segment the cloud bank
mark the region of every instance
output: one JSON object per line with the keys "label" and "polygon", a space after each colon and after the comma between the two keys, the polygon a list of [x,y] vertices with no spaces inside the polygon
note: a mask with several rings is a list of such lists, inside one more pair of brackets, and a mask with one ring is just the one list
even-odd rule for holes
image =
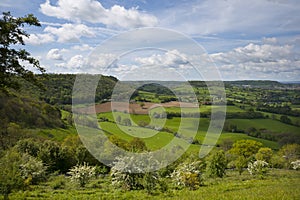
{"label": "cloud bank", "polygon": [[42,13],[46,15],[79,23],[83,21],[93,23],[100,23],[106,25],[107,27],[126,28],[134,28],[146,26],[152,26],[156,25],[158,20],[155,16],[139,11],[135,8],[127,9],[119,5],[115,5],[108,9],[104,8],[101,3],[95,0],[58,0],[57,5],[54,6],[50,4],[50,0],[46,0],[46,2],[40,5],[40,9]]}

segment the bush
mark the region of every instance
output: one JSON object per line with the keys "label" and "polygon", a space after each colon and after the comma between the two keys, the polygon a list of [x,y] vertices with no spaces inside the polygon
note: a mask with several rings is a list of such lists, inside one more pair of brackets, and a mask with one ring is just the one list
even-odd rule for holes
{"label": "bush", "polygon": [[96,167],[89,166],[89,165],[85,163],[82,165],[77,165],[70,169],[70,171],[68,173],[70,176],[71,181],[77,182],[79,183],[80,187],[84,187],[90,180],[95,174],[95,171]]}
{"label": "bush", "polygon": [[291,162],[291,165],[294,170],[299,170],[300,168],[300,160],[295,160],[297,161]]}
{"label": "bush", "polygon": [[253,163],[250,162],[248,165],[248,170],[251,175],[257,175],[261,178],[263,178],[263,177],[269,170],[269,166],[267,162],[260,160],[258,160]]}
{"label": "bush", "polygon": [[256,160],[262,160],[268,162],[271,160],[273,153],[272,149],[271,149],[267,147],[262,147],[264,148],[260,148],[256,154],[255,156]]}
{"label": "bush", "polygon": [[40,146],[39,148],[39,143],[32,138],[28,138],[28,139],[19,140],[16,145],[17,150],[21,153],[26,153],[34,157],[37,157],[39,150]]}
{"label": "bush", "polygon": [[300,145],[298,144],[288,144],[284,146],[279,150],[278,154],[284,158],[285,160],[285,167],[287,168],[291,168],[291,162],[295,161],[300,159]]}
{"label": "bush", "polygon": [[45,140],[40,146],[40,148],[37,155],[39,159],[43,161],[48,167],[48,171],[50,172],[54,172],[59,170],[60,172],[65,173],[67,172],[69,168],[75,164],[75,162],[73,159],[74,155],[72,155],[68,147],[64,146],[63,148],[59,143],[49,140]]}
{"label": "bush", "polygon": [[134,157],[121,157],[117,159],[118,160],[114,163],[115,165],[111,168],[111,172],[112,184],[117,187],[121,187],[124,190],[129,190],[146,189],[148,193],[152,193],[152,191],[156,189],[156,186],[159,182],[159,177],[157,172],[144,172],[141,168],[141,166],[149,166],[150,170],[152,165],[153,166],[157,164],[157,161],[153,159],[145,160],[137,160],[132,158]]}
{"label": "bush", "polygon": [[159,178],[157,173],[153,172],[148,172],[144,174],[143,180],[143,184],[144,190],[145,188],[148,194],[152,194],[155,189],[156,191],[156,188],[159,182],[158,183]]}
{"label": "bush", "polygon": [[45,180],[46,178],[46,170],[47,168],[43,165],[42,161],[39,160],[33,157],[28,154],[24,154],[22,157],[22,163],[20,166],[21,175],[23,179],[24,179],[26,184],[37,184],[41,181]]}
{"label": "bush", "polygon": [[21,163],[21,157],[19,153],[14,151],[10,150],[4,156],[0,158],[0,192],[4,197],[4,199],[8,199],[8,195],[15,190],[22,189],[24,186],[24,181],[22,177],[20,172],[19,167]]}
{"label": "bush", "polygon": [[208,160],[207,171],[209,176],[215,177],[219,177],[221,178],[225,175],[225,171],[227,164],[227,162],[224,151],[220,150],[222,151],[215,152]]}
{"label": "bush", "polygon": [[201,175],[202,175],[201,165],[201,161],[193,161],[195,162],[188,163],[184,163],[181,165],[176,169],[174,171],[171,175],[171,177],[176,186],[182,187],[186,187],[190,189],[190,190],[194,190],[201,186],[203,183]]}
{"label": "bush", "polygon": [[65,187],[66,183],[66,181],[64,175],[59,175],[61,176],[56,176],[54,180],[50,183],[50,187],[55,190],[59,189],[63,189]]}

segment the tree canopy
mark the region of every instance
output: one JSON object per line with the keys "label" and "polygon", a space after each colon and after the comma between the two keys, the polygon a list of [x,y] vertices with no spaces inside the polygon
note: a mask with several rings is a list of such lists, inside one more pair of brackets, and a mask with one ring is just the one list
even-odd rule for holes
{"label": "tree canopy", "polygon": [[34,76],[33,72],[26,68],[25,64],[29,64],[32,67],[37,69],[41,72],[45,72],[44,68],[41,67],[38,60],[30,56],[30,53],[24,49],[21,48],[17,50],[16,47],[19,45],[25,45],[24,37],[29,37],[29,35],[24,29],[24,25],[35,26],[41,26],[38,19],[32,14],[29,14],[23,17],[14,18],[9,12],[3,12],[0,21],[0,79],[0,89],[5,90],[8,88],[19,88],[19,85],[15,78],[16,77],[21,77],[33,83],[37,83],[36,79]]}

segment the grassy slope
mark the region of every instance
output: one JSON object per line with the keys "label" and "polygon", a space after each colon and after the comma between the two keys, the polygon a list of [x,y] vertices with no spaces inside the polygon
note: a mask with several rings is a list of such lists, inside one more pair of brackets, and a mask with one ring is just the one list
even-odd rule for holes
{"label": "grassy slope", "polygon": [[[168,185],[169,187],[168,191],[163,192],[157,191],[152,195],[147,194],[145,190],[131,191],[125,192],[119,189],[115,189],[110,183],[109,177],[102,177],[93,181],[84,188],[79,188],[66,178],[62,177],[54,177],[47,182],[36,186],[32,186],[32,190],[10,194],[10,199],[50,199],[57,200],[80,199],[86,200],[101,199],[176,199],[180,200],[201,199],[218,199],[227,200],[242,199],[249,200],[247,199],[285,200],[298,199],[300,195],[300,171],[272,170],[268,176],[263,180],[254,178],[245,171],[240,177],[236,171],[228,171],[227,176],[222,179],[205,179],[204,186],[195,191],[191,191],[187,189],[179,190],[175,190],[171,184]],[[52,188],[61,181],[65,183],[61,189],[54,189]]]}

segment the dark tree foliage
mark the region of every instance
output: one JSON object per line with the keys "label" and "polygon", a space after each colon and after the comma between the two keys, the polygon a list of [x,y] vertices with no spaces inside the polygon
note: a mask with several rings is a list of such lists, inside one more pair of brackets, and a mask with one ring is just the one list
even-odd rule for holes
{"label": "dark tree foliage", "polygon": [[5,91],[7,88],[11,88],[18,89],[19,85],[15,78],[16,77],[21,77],[33,83],[37,84],[36,78],[33,73],[24,66],[21,62],[25,62],[29,63],[32,67],[36,68],[42,72],[46,71],[40,66],[39,61],[29,55],[31,54],[24,49],[15,50],[15,45],[25,45],[23,38],[25,37],[29,37],[29,34],[24,31],[23,29],[26,24],[30,26],[41,26],[38,20],[35,16],[31,14],[21,17],[16,18],[11,15],[10,12],[3,12],[0,21],[0,84],[0,89]]}

